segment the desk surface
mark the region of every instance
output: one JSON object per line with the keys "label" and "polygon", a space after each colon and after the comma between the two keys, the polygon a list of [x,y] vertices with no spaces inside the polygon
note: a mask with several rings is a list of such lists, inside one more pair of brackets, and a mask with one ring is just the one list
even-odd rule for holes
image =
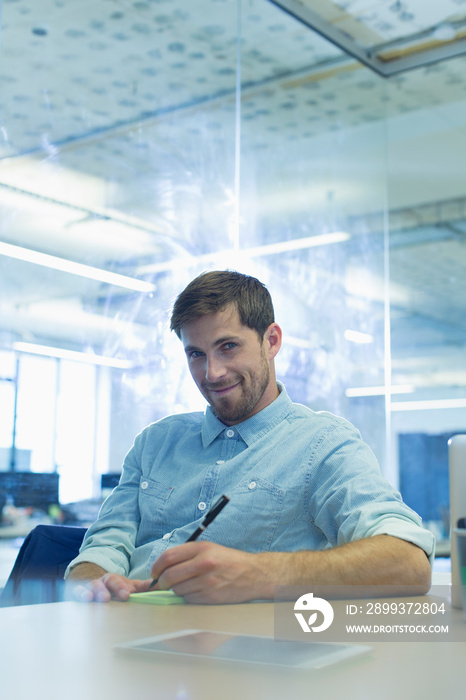
{"label": "desk surface", "polygon": [[[0,686],[4,698],[33,697],[38,700],[54,697],[67,699],[143,699],[172,700],[287,699],[298,700],[311,698],[330,699],[413,700],[464,699],[466,680],[465,666],[466,642],[376,642],[369,655],[320,670],[292,670],[177,657],[173,659],[117,654],[114,649],[115,644],[186,628],[197,628],[274,636],[274,607],[272,603],[214,606],[181,605],[165,607],[125,603],[89,604],[66,602],[53,604],[0,609]],[[462,611],[454,611],[457,622],[462,621]]]}

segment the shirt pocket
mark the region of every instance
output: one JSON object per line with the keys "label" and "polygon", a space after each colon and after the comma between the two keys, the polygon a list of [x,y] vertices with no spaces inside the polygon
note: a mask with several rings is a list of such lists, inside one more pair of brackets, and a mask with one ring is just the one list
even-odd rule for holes
{"label": "shirt pocket", "polygon": [[139,505],[140,523],[137,546],[153,541],[162,537],[165,533],[166,527],[165,522],[167,518],[166,513],[169,506],[169,500],[174,488],[166,486],[149,478],[143,476],[140,478],[138,499]]}
{"label": "shirt pocket", "polygon": [[230,498],[230,502],[206,530],[201,539],[212,541],[233,548],[251,552],[267,551],[272,547],[282,513],[286,494],[285,490],[260,477],[250,476],[230,489],[226,494]]}

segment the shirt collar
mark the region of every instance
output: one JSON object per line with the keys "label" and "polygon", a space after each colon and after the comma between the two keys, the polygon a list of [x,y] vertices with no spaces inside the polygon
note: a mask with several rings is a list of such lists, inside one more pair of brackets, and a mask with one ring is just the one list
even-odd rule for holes
{"label": "shirt collar", "polygon": [[[259,412],[246,420],[231,427],[238,432],[244,442],[249,446],[272,429],[285,418],[291,409],[292,403],[288,395],[284,386],[281,382],[276,382],[279,390],[279,395],[274,401]],[[203,420],[202,429],[202,440],[204,448],[208,446],[228,427],[217,418],[209,405],[206,409]]]}

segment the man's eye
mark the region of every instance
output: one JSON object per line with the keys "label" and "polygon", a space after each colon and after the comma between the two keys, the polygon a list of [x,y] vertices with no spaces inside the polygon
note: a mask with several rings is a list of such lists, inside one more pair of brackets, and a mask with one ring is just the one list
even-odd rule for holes
{"label": "man's eye", "polygon": [[226,343],[223,347],[227,350],[232,349],[238,346],[237,345],[237,344],[233,342],[228,342],[230,343]]}
{"label": "man's eye", "polygon": [[189,353],[189,357],[194,359],[199,357],[203,356],[204,353],[201,351],[192,351]]}

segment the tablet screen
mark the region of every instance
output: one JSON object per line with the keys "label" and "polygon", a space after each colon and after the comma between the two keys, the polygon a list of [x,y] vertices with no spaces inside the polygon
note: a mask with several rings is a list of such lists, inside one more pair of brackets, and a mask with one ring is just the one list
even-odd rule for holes
{"label": "tablet screen", "polygon": [[123,646],[131,649],[157,653],[174,654],[251,663],[310,668],[318,668],[368,651],[369,647],[357,645],[279,640],[267,637],[200,630],[186,630],[179,633],[141,640]]}

